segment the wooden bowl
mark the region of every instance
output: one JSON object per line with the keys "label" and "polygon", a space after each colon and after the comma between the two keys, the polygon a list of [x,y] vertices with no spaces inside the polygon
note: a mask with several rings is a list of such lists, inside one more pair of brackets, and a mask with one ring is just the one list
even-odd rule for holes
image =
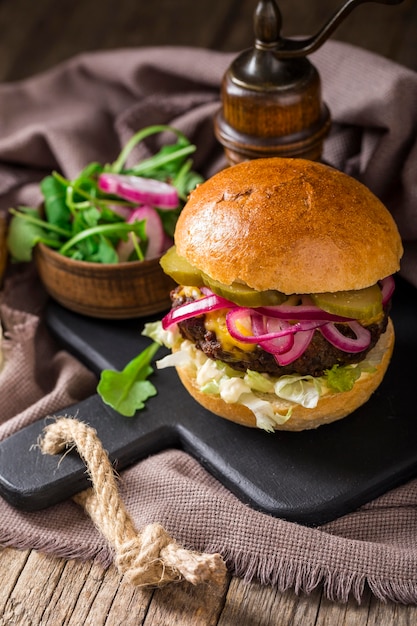
{"label": "wooden bowl", "polygon": [[66,257],[40,243],[36,245],[34,257],[38,273],[45,288],[49,295],[67,309],[91,317],[109,319],[125,319],[150,315],[167,310],[170,306],[170,291],[176,284],[163,272],[158,259],[111,264],[106,264],[77,261]]}

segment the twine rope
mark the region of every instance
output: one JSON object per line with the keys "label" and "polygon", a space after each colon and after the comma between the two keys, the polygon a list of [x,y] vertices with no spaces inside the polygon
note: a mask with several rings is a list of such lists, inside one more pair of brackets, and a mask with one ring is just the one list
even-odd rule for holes
{"label": "twine rope", "polygon": [[120,496],[113,468],[95,429],[73,418],[59,417],[56,421],[45,428],[43,438],[40,442],[41,451],[45,454],[57,454],[71,447],[75,447],[86,466],[93,486],[72,497],[74,501],[81,505],[115,552],[115,564],[122,575],[135,586],[160,586],[170,582],[186,580],[195,585],[205,582],[223,583],[226,572],[226,566],[220,554],[211,554],[194,552],[181,547],[165,530],[160,523],[149,524],[139,533]]}

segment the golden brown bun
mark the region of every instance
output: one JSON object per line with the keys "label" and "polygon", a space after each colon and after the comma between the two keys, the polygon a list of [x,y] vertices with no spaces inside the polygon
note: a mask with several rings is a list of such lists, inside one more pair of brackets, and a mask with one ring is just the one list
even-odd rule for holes
{"label": "golden brown bun", "polygon": [[199,186],[191,195],[178,220],[175,238],[178,253],[199,269],[218,281],[228,285],[235,281],[240,281],[258,290],[274,289],[289,294],[360,289],[374,284],[379,280],[398,271],[402,250],[401,240],[392,216],[382,203],[363,185],[349,176],[323,164],[301,159],[270,158],[247,161],[223,170]]}
{"label": "golden brown bun", "polygon": [[[273,404],[276,411],[285,415],[292,404],[293,409],[290,419],[283,424],[275,426],[275,430],[299,431],[316,428],[322,425],[344,418],[366,402],[381,383],[389,364],[393,350],[395,338],[393,325],[390,319],[386,331],[381,337],[377,344],[370,353],[379,359],[376,369],[372,374],[363,374],[350,391],[339,393],[330,393],[321,397],[316,408],[308,409],[296,404],[274,397]],[[238,403],[228,404],[219,397],[202,393],[195,384],[195,378],[191,376],[187,369],[177,367],[177,371],[181,381],[189,393],[197,402],[216,415],[245,426],[257,428],[254,414],[246,407]],[[271,395],[259,393],[259,398],[271,400]]]}

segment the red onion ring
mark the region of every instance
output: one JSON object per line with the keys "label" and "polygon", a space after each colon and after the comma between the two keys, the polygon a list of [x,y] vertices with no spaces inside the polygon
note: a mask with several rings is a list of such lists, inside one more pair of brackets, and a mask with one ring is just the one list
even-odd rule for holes
{"label": "red onion ring", "polygon": [[205,295],[216,295],[213,291],[204,285],[203,285],[199,287],[200,291]]}
{"label": "red onion ring", "polygon": [[236,324],[243,316],[251,315],[252,320],[259,314],[259,310],[245,309],[238,307],[226,313],[226,323],[229,334],[235,339],[241,342],[248,343],[257,343],[264,342],[285,337],[289,334],[297,333],[303,331],[312,330],[327,323],[323,320],[313,320],[309,321],[305,320],[291,324],[285,320],[287,324],[279,330],[271,332],[266,331],[265,333],[261,334],[247,336],[239,331]]}
{"label": "red onion ring", "polygon": [[283,354],[275,354],[274,356],[279,365],[283,366],[288,365],[293,362],[297,359],[300,358],[305,351],[308,347],[313,337],[315,330],[311,329],[312,330],[296,333],[294,336],[294,340],[293,345],[290,350]]}
{"label": "red onion ring", "polygon": [[361,352],[369,347],[371,339],[371,334],[369,330],[365,328],[358,322],[354,321],[355,322],[349,322],[348,325],[354,333],[356,337],[355,338],[347,337],[336,327],[334,323],[330,322],[323,326],[319,329],[326,340],[337,348],[345,352],[349,352],[356,353]]}
{"label": "red onion ring", "polygon": [[389,276],[380,281],[381,290],[382,292],[382,305],[385,306],[392,296],[395,290],[395,281],[393,276]]}
{"label": "red onion ring", "polygon": [[162,326],[165,331],[167,329],[172,325],[190,318],[212,311],[223,308],[227,308],[229,309],[236,306],[231,302],[219,296],[212,294],[191,302],[186,303],[172,310],[162,318]]}
{"label": "red onion ring", "polygon": [[[281,354],[289,351],[292,347],[294,343],[294,333],[287,333],[289,334],[267,341],[259,341],[259,344],[264,350],[273,354]],[[262,325],[265,329],[262,334],[278,332],[282,330],[286,330],[290,325],[290,323],[284,320],[279,320],[275,318],[267,318],[263,317],[263,323]],[[259,336],[256,328],[254,328],[254,334]],[[260,317],[259,315],[254,317]]]}

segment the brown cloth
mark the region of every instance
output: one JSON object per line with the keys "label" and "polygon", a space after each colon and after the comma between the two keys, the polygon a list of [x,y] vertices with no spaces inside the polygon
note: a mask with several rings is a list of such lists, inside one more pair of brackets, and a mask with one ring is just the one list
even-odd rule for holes
{"label": "brown cloth", "polygon": [[[306,593],[322,583],[328,598],[345,602],[352,593],[359,601],[367,584],[378,598],[417,604],[417,480],[394,490],[354,512],[315,529],[280,520],[248,508],[204,470],[198,462],[180,450],[167,450],[144,460],[121,474],[122,497],[138,528],[157,520],[182,545],[203,552],[221,552],[234,574]],[[225,165],[223,154],[214,137],[212,118],[219,105],[219,84],[222,76],[234,55],[198,49],[172,48],[147,48],[83,54],[43,74],[19,83],[0,85],[0,211],[19,204],[35,204],[39,199],[38,181],[54,168],[71,177],[90,161],[113,162],[122,146],[134,131],[154,123],[168,123],[183,130],[198,146],[194,164],[206,177]],[[417,114],[417,74],[394,63],[346,44],[330,42],[311,57],[322,75],[324,98],[331,110],[335,126],[325,144],[324,159],[365,182],[387,205],[396,219],[407,248],[402,271],[417,286]],[[7,335],[3,341],[4,363],[0,375],[1,408],[0,440],[33,421],[64,408],[94,392],[96,381],[92,374],[58,346],[49,335],[42,319],[45,296],[31,266],[11,267],[0,300],[0,316]],[[30,547],[64,557],[95,558],[109,564],[112,557],[107,544],[80,507],[70,500],[40,512],[24,513],[0,500],[0,544],[18,547]]]}

